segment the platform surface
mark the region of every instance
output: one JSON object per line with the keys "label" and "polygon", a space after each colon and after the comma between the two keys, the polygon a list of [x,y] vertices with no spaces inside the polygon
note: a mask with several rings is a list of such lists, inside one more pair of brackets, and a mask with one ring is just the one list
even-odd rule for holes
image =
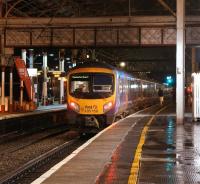
{"label": "platform surface", "polygon": [[175,109],[170,107],[162,110],[158,113],[160,107],[157,106],[145,111],[129,116],[123,120],[118,122],[97,135],[80,148],[72,153],[71,155],[44,174],[32,183],[35,184],[43,183],[48,184],[62,184],[66,183],[75,184],[92,184],[96,183],[100,184],[104,183],[109,184],[134,183],[149,184],[153,183],[164,184],[175,183],[179,184],[186,183],[190,184],[195,183],[200,183],[200,124],[191,121],[191,115],[188,114],[183,124],[176,125]]}
{"label": "platform surface", "polygon": [[54,104],[56,105],[40,106],[35,110],[31,112],[20,112],[6,113],[8,112],[4,113],[1,113],[0,116],[0,120],[8,119],[13,118],[28,116],[36,114],[40,114],[50,112],[58,111],[62,110],[66,110],[67,108],[66,104]]}

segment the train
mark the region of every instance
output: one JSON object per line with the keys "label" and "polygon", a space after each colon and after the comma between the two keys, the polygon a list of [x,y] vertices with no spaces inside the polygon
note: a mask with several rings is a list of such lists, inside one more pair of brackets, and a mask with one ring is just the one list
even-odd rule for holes
{"label": "train", "polygon": [[67,75],[67,106],[69,117],[69,121],[75,123],[78,127],[87,129],[88,130],[97,130],[105,127],[113,123],[117,118],[122,117],[126,115],[133,109],[140,108],[152,105],[159,102],[157,92],[159,88],[164,88],[163,84],[161,84],[154,82],[140,79],[133,76],[106,63],[100,62],[94,62],[86,62],[70,70]]}

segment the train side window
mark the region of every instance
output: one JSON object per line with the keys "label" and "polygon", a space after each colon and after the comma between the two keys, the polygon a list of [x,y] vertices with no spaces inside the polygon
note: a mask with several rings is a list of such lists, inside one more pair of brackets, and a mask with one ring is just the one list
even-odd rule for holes
{"label": "train side window", "polygon": [[120,95],[123,91],[123,87],[122,80],[123,79],[119,78],[119,89]]}
{"label": "train side window", "polygon": [[142,85],[143,92],[143,96],[146,97],[148,97],[148,83],[144,82]]}

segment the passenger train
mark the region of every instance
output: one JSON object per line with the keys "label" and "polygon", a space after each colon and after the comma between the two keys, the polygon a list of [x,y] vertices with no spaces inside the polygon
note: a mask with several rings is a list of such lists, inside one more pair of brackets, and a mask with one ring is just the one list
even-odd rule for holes
{"label": "passenger train", "polygon": [[126,115],[130,109],[134,109],[151,105],[158,102],[158,96],[157,94],[158,88],[163,87],[163,85],[157,83],[139,79],[123,71],[117,69],[105,63],[95,62],[88,62],[74,68],[68,73],[67,78],[67,105],[69,113],[69,120],[76,122],[79,126],[83,128],[96,129],[103,128],[108,125],[112,123],[117,117]]}

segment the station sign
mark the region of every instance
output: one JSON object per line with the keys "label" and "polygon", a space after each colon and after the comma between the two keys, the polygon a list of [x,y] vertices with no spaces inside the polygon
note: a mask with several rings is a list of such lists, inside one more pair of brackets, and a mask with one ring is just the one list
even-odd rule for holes
{"label": "station sign", "polygon": [[37,73],[38,75],[37,71],[38,72],[37,69],[38,68],[28,68],[27,70],[30,77],[37,77]]}
{"label": "station sign", "polygon": [[15,60],[15,64],[20,80],[24,82],[25,88],[27,92],[29,99],[30,100],[32,99],[32,95],[34,92],[32,87],[31,80],[28,73],[25,63],[21,58],[16,58]]}

